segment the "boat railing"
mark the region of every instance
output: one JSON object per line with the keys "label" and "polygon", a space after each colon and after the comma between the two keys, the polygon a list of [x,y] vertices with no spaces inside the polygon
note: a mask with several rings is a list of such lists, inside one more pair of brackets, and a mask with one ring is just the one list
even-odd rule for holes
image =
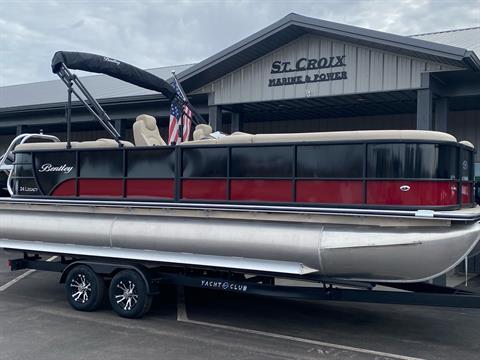
{"label": "boat railing", "polygon": [[13,191],[11,185],[11,176],[13,172],[13,163],[14,157],[13,152],[16,146],[27,142],[32,139],[38,139],[56,142],[60,141],[56,136],[39,133],[24,133],[26,134],[21,134],[15,137],[10,144],[4,154],[0,156],[0,171],[2,171],[8,176],[7,181],[7,189],[10,195],[13,195]]}

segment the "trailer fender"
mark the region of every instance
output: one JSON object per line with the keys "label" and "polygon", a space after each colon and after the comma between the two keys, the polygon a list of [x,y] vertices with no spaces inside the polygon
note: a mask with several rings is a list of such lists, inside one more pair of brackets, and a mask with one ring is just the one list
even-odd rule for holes
{"label": "trailer fender", "polygon": [[159,293],[158,283],[157,285],[153,280],[151,274],[145,266],[132,264],[127,264],[111,263],[91,261],[75,261],[67,266],[63,271],[60,278],[59,282],[63,284],[64,283],[69,271],[74,267],[78,265],[85,265],[89,267],[96,273],[103,276],[112,276],[120,270],[130,269],[135,271],[142,277],[145,282],[147,289],[147,293],[150,295],[155,295]]}

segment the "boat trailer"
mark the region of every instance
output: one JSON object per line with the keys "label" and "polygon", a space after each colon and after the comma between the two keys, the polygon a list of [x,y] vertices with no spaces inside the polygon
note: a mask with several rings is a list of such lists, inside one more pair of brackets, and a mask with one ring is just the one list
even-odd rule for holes
{"label": "boat trailer", "polygon": [[[108,294],[113,310],[120,316],[130,318],[139,318],[146,314],[150,308],[152,297],[160,294],[163,285],[170,285],[209,289],[232,293],[315,301],[338,301],[383,304],[392,304],[467,308],[480,308],[480,294],[460,289],[427,283],[371,283],[321,277],[313,275],[295,276],[286,275],[279,278],[278,274],[262,273],[249,275],[227,270],[223,271],[207,269],[172,266],[149,267],[140,263],[102,258],[79,259],[66,257],[61,255],[46,260],[39,255],[25,252],[23,258],[9,260],[9,266],[12,271],[27,269],[31,269],[61,273],[60,282],[65,284],[68,300],[76,310],[87,311],[96,310],[104,300],[105,279],[111,283]],[[118,301],[123,295],[126,299],[130,290],[132,303]],[[88,299],[74,299],[80,293]],[[390,288],[390,290],[376,290],[380,287]],[[130,284],[130,288],[125,287],[126,282]],[[288,282],[294,285],[279,284]],[[130,289],[133,283],[135,290]],[[296,285],[300,282],[306,285]]]}

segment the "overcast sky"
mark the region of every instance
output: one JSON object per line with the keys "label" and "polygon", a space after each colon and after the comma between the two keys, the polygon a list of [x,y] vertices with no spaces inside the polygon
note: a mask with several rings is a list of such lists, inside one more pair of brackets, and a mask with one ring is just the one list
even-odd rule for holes
{"label": "overcast sky", "polygon": [[224,1],[218,0],[162,1],[158,0],[146,1],[125,0],[107,1],[0,0],[0,86],[56,79],[50,71],[50,60],[56,50],[65,50],[97,53],[122,60],[144,68],[149,68],[198,62],[274,22],[291,12],[332,21],[404,35],[470,27],[480,25],[480,0],[372,0],[300,1],[246,0]]}

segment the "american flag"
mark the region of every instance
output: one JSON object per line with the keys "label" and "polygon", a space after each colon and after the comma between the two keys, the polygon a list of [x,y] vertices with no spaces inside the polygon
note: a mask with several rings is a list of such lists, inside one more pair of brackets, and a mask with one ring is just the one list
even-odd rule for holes
{"label": "american flag", "polygon": [[[170,111],[169,133],[168,140],[168,145],[180,144],[180,143],[188,141],[192,123],[192,112],[189,106],[186,98],[176,78],[174,78],[174,87],[178,96],[172,101]],[[180,137],[180,133],[182,133],[182,137]]]}

